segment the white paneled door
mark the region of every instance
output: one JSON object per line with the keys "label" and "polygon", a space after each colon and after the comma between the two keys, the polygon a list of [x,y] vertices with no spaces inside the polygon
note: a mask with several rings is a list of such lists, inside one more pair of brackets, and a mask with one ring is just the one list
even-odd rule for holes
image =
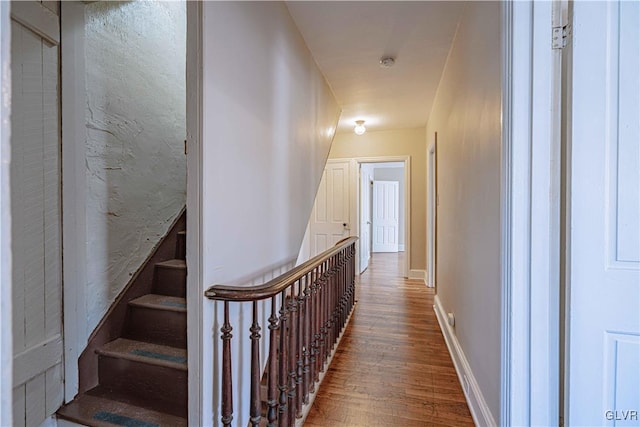
{"label": "white paneled door", "polygon": [[329,160],[326,165],[316,197],[310,222],[311,256],[315,256],[332,246],[340,240],[349,236],[350,228],[350,188],[349,184],[350,174],[350,161],[333,161]]}
{"label": "white paneled door", "polygon": [[640,422],[640,58],[640,2],[608,2],[574,2],[573,66],[570,104],[573,118],[569,128],[571,147],[569,210],[569,279],[567,317],[569,347],[567,369],[568,377],[566,425],[637,426]]}
{"label": "white paneled door", "polygon": [[13,372],[13,426],[38,426],[59,408],[63,398],[62,290],[61,259],[60,150],[59,33],[58,2],[45,2],[25,1],[12,3],[11,64],[12,80],[11,153],[12,274],[13,340],[14,359]]}
{"label": "white paneled door", "polygon": [[399,218],[399,183],[396,181],[374,181],[373,188],[373,237],[372,252],[398,252]]}
{"label": "white paneled door", "polygon": [[371,165],[367,164],[362,164],[360,174],[360,231],[360,239],[359,243],[360,251],[360,273],[364,272],[368,266],[371,254],[371,241],[372,219],[372,195],[373,173]]}

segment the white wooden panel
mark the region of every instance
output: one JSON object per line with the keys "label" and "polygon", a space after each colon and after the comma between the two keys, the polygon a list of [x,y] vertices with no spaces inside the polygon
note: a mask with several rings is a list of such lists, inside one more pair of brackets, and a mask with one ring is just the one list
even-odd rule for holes
{"label": "white wooden panel", "polygon": [[327,181],[327,172],[326,169],[323,173],[319,187],[316,197],[315,205],[314,210],[314,215],[316,222],[326,222],[328,219],[328,212],[327,189],[328,184]]}
{"label": "white wooden panel", "polygon": [[13,389],[13,427],[23,427],[25,424],[25,385],[21,385]]}
{"label": "white wooden panel", "polygon": [[53,366],[62,362],[62,355],[63,347],[61,335],[58,335],[18,354],[14,358],[14,371],[13,376],[14,380],[14,384],[22,384]]}
{"label": "white wooden panel", "polygon": [[640,9],[636,2],[622,2],[617,5],[618,10],[614,11],[617,21],[611,35],[611,58],[608,117],[610,142],[609,163],[610,172],[609,187],[610,200],[609,207],[610,234],[609,239],[610,249],[609,258],[616,267],[640,269],[640,230],[638,218],[640,218],[640,145],[638,139],[640,131]]}
{"label": "white wooden panel", "polygon": [[24,222],[21,233],[14,235],[15,239],[24,239],[26,264],[24,270],[25,284],[25,347],[31,347],[44,339],[44,322],[45,304],[43,288],[44,278],[44,255],[43,216],[44,204],[43,185],[43,161],[44,135],[43,110],[42,39],[27,29],[22,29],[22,44],[23,56],[22,67],[23,91],[21,95],[24,101],[23,139],[14,143],[23,144],[22,182],[13,187],[17,189],[15,197],[22,197],[24,209],[22,213]]}
{"label": "white wooden panel", "polygon": [[[613,411],[613,417],[609,416],[609,425],[622,426],[638,425],[638,418],[640,414],[640,394],[640,335],[608,333],[606,347],[604,393],[608,410]],[[627,412],[636,410],[635,414]]]}
{"label": "white wooden panel", "polygon": [[[63,391],[62,358],[62,298],[60,230],[61,226],[59,79],[59,56],[58,47],[47,42],[32,30],[40,24],[34,22],[25,26],[14,21],[12,25],[12,156],[12,218],[13,271],[14,343],[13,383],[15,390],[14,418],[19,425],[40,426],[61,404]],[[37,8],[52,16],[50,11],[38,4]]]}
{"label": "white wooden panel", "polygon": [[45,304],[45,339],[60,334],[62,326],[62,292],[61,249],[61,209],[60,202],[61,198],[60,183],[60,146],[59,142],[60,134],[59,95],[58,47],[46,47],[42,48],[43,66],[43,119],[44,150],[43,155],[44,215],[44,232]]}
{"label": "white wooden panel", "polygon": [[46,385],[45,396],[46,394],[46,414],[54,414],[63,402],[64,395],[63,376],[63,370],[62,363],[60,363],[55,365],[47,370],[45,379]]}
{"label": "white wooden panel", "polygon": [[25,420],[26,427],[38,427],[47,418],[48,414],[46,414],[46,401],[45,394],[46,390],[45,377],[45,373],[42,373],[25,384],[26,388],[26,397],[25,401],[26,405],[25,409],[26,413]]}
{"label": "white wooden panel", "polygon": [[46,39],[48,43],[58,45],[60,40],[59,21],[58,16],[53,12],[38,2],[29,0],[31,1],[13,1],[11,7],[11,18],[28,28],[33,32]]}
{"label": "white wooden panel", "polygon": [[12,82],[10,77],[11,49],[10,37],[11,35],[10,2],[0,2],[0,92],[2,96],[0,103],[0,326],[0,425],[12,425],[13,404],[12,365],[13,354],[12,349],[12,305],[11,290],[12,284],[11,267],[11,215],[10,202],[11,198],[10,189],[10,122],[11,100],[10,96]]}
{"label": "white wooden panel", "polygon": [[[21,233],[23,220],[23,198],[14,196],[15,188],[11,196],[11,212],[12,242],[12,290],[13,348],[14,354],[21,351],[25,348],[24,315],[24,268],[25,258],[24,254],[25,242],[14,237]],[[16,64],[22,64],[22,42],[23,30],[20,24],[12,21],[11,25],[12,33],[11,44],[13,68],[12,83],[12,98],[11,137],[12,141],[22,141],[22,127],[24,106],[23,97],[18,95],[22,93],[23,82],[16,74]],[[24,181],[22,176],[23,168],[23,144],[11,143],[11,178],[13,186]]]}
{"label": "white wooden panel", "polygon": [[348,193],[348,177],[345,169],[331,169],[331,184],[333,193],[332,202],[332,221],[336,223],[342,223],[349,222],[348,213],[348,197],[346,197]]}

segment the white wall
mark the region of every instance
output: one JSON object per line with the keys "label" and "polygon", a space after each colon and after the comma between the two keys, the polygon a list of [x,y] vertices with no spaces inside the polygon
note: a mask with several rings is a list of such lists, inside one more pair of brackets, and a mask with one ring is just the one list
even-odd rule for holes
{"label": "white wall", "polygon": [[437,223],[437,298],[444,311],[455,314],[455,327],[453,331],[487,406],[495,420],[499,420],[500,408],[500,328],[501,296],[500,255],[501,86],[501,47],[500,30],[501,14],[499,2],[469,2],[462,17],[438,90],[435,102],[427,124],[427,145],[432,144],[434,132],[438,132],[437,165],[439,201]]}
{"label": "white wall", "polygon": [[379,181],[394,181],[399,183],[399,229],[398,242],[401,248],[401,251],[404,250],[405,240],[405,214],[404,183],[404,167],[398,167],[391,168],[385,167],[375,167],[374,163],[374,180]]}
{"label": "white wall", "polygon": [[[338,119],[339,109],[330,89],[317,68],[283,2],[204,2],[202,6],[202,48],[203,52],[202,103],[202,144],[199,162],[202,169],[200,203],[202,262],[200,287],[204,289],[213,284],[245,284],[294,263],[299,251]],[[219,425],[218,371],[212,371],[212,365],[220,361],[218,353],[211,351],[219,346],[220,309],[213,303],[204,300],[202,343],[202,425]],[[234,379],[234,389],[244,391],[244,398],[235,397],[234,425],[246,426],[248,413],[247,404],[247,375]],[[250,316],[235,312],[234,343],[247,342],[240,333],[249,329]],[[234,372],[240,372],[239,361],[234,358]]]}
{"label": "white wall", "polygon": [[184,205],[186,192],[186,161],[184,153],[185,125],[185,79],[186,15],[184,2],[97,2],[87,5],[85,11],[86,33],[86,79],[87,103],[86,118],[87,136],[86,149],[87,205],[87,334],[93,330],[115,298],[142,264]]}

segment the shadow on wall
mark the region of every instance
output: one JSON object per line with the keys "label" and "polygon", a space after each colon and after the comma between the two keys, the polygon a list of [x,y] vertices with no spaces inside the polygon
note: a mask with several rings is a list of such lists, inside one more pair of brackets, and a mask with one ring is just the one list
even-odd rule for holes
{"label": "shadow on wall", "polygon": [[184,205],[186,196],[185,115],[186,7],[184,2],[94,2],[85,7],[86,112],[87,244],[87,288],[88,334],[93,330],[113,301],[165,233]]}

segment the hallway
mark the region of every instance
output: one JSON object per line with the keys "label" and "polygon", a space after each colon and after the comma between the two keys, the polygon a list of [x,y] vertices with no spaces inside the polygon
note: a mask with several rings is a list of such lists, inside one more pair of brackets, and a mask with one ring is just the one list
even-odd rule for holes
{"label": "hallway", "polygon": [[357,287],[357,304],[352,318],[305,423],[307,427],[347,426],[352,427],[405,426],[474,425],[433,310],[433,290],[425,287],[422,281],[401,279],[404,253],[372,253],[371,265],[363,274]]}

